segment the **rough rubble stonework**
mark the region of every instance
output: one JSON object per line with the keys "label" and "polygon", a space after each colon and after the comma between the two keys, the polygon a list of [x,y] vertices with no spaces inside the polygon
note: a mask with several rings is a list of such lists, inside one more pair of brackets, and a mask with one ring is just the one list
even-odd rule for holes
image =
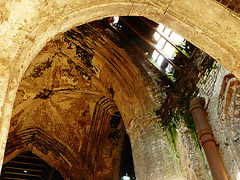
{"label": "rough rubble stonework", "polygon": [[240,136],[239,131],[239,122],[240,124],[239,115],[239,85],[239,81],[223,67],[221,67],[218,76],[214,90],[212,96],[210,96],[209,104],[207,108],[208,117],[216,140],[218,144],[220,152],[222,156],[225,167],[229,170],[227,172],[230,179],[235,179],[239,178],[238,176],[240,165],[240,158],[239,154],[240,150],[239,143]]}
{"label": "rough rubble stonework", "polygon": [[[86,62],[73,63],[75,61],[68,60],[71,53],[61,61],[59,54],[54,55],[44,54],[51,59],[40,62],[36,61],[41,50],[45,51],[49,48],[46,43],[57,35],[78,26],[96,20],[116,15],[133,15],[144,16],[157,22],[161,22],[212,56],[239,79],[240,64],[239,59],[240,45],[239,34],[240,21],[236,3],[233,8],[230,4],[221,4],[214,0],[163,0],[159,1],[151,0],[116,0],[112,1],[104,0],[83,0],[79,1],[73,0],[56,1],[52,0],[47,1],[3,0],[0,4],[0,119],[0,160],[3,161],[8,132],[10,128],[10,137],[15,137],[11,133],[18,130],[23,134],[27,133],[31,143],[27,146],[10,153],[7,161],[23,151],[30,150],[44,159],[48,159],[58,169],[65,169],[65,176],[69,175],[67,171],[81,172],[79,168],[66,169],[64,163],[71,167],[76,161],[75,159],[80,146],[79,136],[84,136],[84,130],[79,126],[86,126],[86,132],[90,123],[83,124],[77,117],[93,117],[95,106],[104,93],[106,98],[113,99],[119,110],[127,131],[130,135],[138,124],[138,120],[144,117],[154,118],[154,110],[158,109],[165,97],[163,92],[162,96],[153,93],[160,92],[158,87],[152,87],[153,81],[142,68],[136,68],[136,63],[117,71],[113,66],[121,67],[119,59],[125,60],[126,55],[121,53],[110,61],[112,63],[100,64],[106,55],[110,55],[112,51],[100,51],[91,60],[96,63],[96,69]],[[150,172],[152,179],[166,179],[185,176],[192,173],[192,178],[196,177],[192,171],[192,167],[181,174],[181,169],[179,162],[175,160],[176,153],[172,151],[167,151],[166,155],[155,153],[154,147],[158,150],[170,148],[169,142],[163,136],[160,129],[151,124],[140,124],[141,133],[137,131],[136,136],[131,137],[137,177],[139,179],[147,179],[146,175],[141,172]],[[227,121],[222,117],[221,123],[216,119],[212,121],[215,138],[220,142],[220,148],[230,179],[236,179],[236,174],[239,169],[238,163],[232,169],[232,164],[236,163],[228,158],[229,153],[233,154],[231,159],[235,158],[234,152],[239,152],[238,131],[233,127],[238,127],[238,86],[233,83],[233,87],[229,91],[232,97],[230,102],[225,101],[225,95],[219,104],[223,102],[224,110],[224,116],[227,116]],[[70,151],[57,160],[58,156],[42,145],[38,146],[32,144],[39,144],[41,139],[52,140],[54,136],[54,143]],[[114,159],[108,159],[109,153],[115,142],[114,138],[110,137],[106,141],[109,147],[105,152],[102,148],[101,161],[106,165],[104,168],[110,167]],[[71,138],[77,144],[78,148],[70,145],[66,134],[60,128],[66,128],[72,133]],[[169,165],[158,166],[154,160],[154,154],[165,161],[169,160]],[[102,173],[97,170],[93,173],[98,177],[114,173],[106,171]],[[27,131],[20,131],[35,123],[39,126]],[[102,76],[94,73],[99,67],[104,72]],[[156,146],[143,146],[150,142],[159,142]],[[108,120],[114,114],[111,110],[104,120]],[[219,130],[225,128],[227,133],[222,136]],[[107,44],[101,44],[98,49],[107,48]],[[34,84],[29,84],[28,79],[35,79]],[[166,176],[161,176],[158,172],[168,172]],[[83,105],[81,110],[76,108],[79,104]],[[89,162],[90,171],[94,163]],[[47,127],[46,132],[38,129]],[[69,113],[73,118],[72,122],[68,117]],[[223,109],[218,104],[218,112]],[[52,121],[42,121],[42,119],[52,119]],[[89,96],[96,100],[88,101]],[[108,130],[111,131],[111,125],[108,123]],[[98,136],[93,133],[90,139]],[[98,78],[103,79],[102,83],[98,82]],[[216,88],[216,92],[218,94],[220,88]],[[138,166],[138,162],[146,164]],[[61,65],[55,65],[59,60]],[[115,77],[111,82],[109,77]],[[214,96],[217,102],[219,96]],[[211,112],[217,112],[215,107]],[[22,141],[16,141],[20,146]],[[118,151],[112,157],[117,157]],[[33,100],[35,105],[30,107]],[[79,174],[72,173],[72,177]],[[45,112],[50,109],[52,113]],[[59,127],[53,131],[54,126]],[[146,157],[148,161],[142,162]],[[99,168],[97,162],[95,169]],[[91,46],[88,53],[91,54]],[[72,78],[66,78],[69,74]],[[89,94],[89,88],[93,91]],[[12,149],[6,149],[8,153]],[[92,152],[95,158],[96,152]],[[61,48],[53,51],[58,52]],[[148,137],[149,132],[153,135]],[[171,172],[173,165],[175,169]],[[79,97],[77,92],[81,92]],[[236,125],[231,127],[231,123]],[[125,86],[121,85],[126,82]],[[187,162],[184,166],[188,166]]]}

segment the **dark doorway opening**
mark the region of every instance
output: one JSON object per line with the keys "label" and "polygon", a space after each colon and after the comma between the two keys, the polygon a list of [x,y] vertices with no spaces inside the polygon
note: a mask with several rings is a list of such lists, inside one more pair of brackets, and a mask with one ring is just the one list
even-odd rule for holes
{"label": "dark doorway opening", "polygon": [[133,160],[132,151],[130,140],[128,135],[126,134],[125,134],[123,146],[121,159],[120,170],[120,176],[122,180],[124,176],[128,176],[131,180],[134,179],[135,179],[135,175],[134,166]]}

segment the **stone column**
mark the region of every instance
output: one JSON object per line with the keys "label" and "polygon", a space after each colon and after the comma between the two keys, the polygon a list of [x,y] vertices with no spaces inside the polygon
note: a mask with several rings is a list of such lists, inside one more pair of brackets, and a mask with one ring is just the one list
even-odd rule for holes
{"label": "stone column", "polygon": [[129,135],[131,143],[133,155],[134,165],[136,177],[139,180],[146,180],[167,179],[165,180],[174,179],[178,179],[183,176],[181,175],[179,162],[175,152],[174,148],[167,138],[167,132],[163,131],[163,130],[157,121],[156,117],[144,117],[131,122],[129,127],[127,131]]}

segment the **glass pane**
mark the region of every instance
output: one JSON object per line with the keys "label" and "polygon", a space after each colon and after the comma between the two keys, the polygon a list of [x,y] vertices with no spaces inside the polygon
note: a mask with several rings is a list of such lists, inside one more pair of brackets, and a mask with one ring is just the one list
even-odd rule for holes
{"label": "glass pane", "polygon": [[165,58],[161,55],[160,55],[157,60],[157,65],[160,66],[161,66],[162,63],[164,59]]}
{"label": "glass pane", "polygon": [[161,49],[162,49],[166,41],[165,39],[161,37],[158,43],[157,42],[157,47]]}
{"label": "glass pane", "polygon": [[155,32],[154,34],[154,38],[157,42],[159,40],[160,36],[161,35],[157,32]]}
{"label": "glass pane", "polygon": [[163,50],[166,54],[168,58],[173,58],[174,56],[174,51],[176,50],[175,47],[174,47],[169,43],[167,42],[164,48],[163,49]]}
{"label": "glass pane", "polygon": [[160,23],[158,27],[157,28],[158,32],[163,32],[164,26]]}
{"label": "glass pane", "polygon": [[163,33],[167,38],[171,32],[171,30],[167,28],[166,27]]}
{"label": "glass pane", "polygon": [[118,16],[114,16],[113,19],[113,24],[117,24],[119,21],[119,17]]}
{"label": "glass pane", "polygon": [[181,44],[184,40],[184,38],[176,33],[174,32],[172,32],[170,36],[170,39],[177,45],[181,45]]}
{"label": "glass pane", "polygon": [[152,56],[152,58],[155,62],[159,54],[156,50],[154,50]]}

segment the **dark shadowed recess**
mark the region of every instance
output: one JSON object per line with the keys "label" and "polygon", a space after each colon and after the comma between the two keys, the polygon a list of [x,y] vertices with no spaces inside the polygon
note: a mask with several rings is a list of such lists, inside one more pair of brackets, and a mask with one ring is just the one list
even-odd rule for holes
{"label": "dark shadowed recess", "polygon": [[62,180],[64,179],[59,172],[52,167],[50,166],[37,156],[31,153],[31,152],[28,152],[20,154],[7,163],[3,166],[0,179],[3,180],[24,180],[52,180]]}
{"label": "dark shadowed recess", "polygon": [[122,152],[120,168],[120,177],[122,177],[126,175],[126,174],[131,178],[132,179],[130,180],[135,179],[135,175],[133,159],[131,145],[129,137],[126,133],[125,135],[124,142]]}

